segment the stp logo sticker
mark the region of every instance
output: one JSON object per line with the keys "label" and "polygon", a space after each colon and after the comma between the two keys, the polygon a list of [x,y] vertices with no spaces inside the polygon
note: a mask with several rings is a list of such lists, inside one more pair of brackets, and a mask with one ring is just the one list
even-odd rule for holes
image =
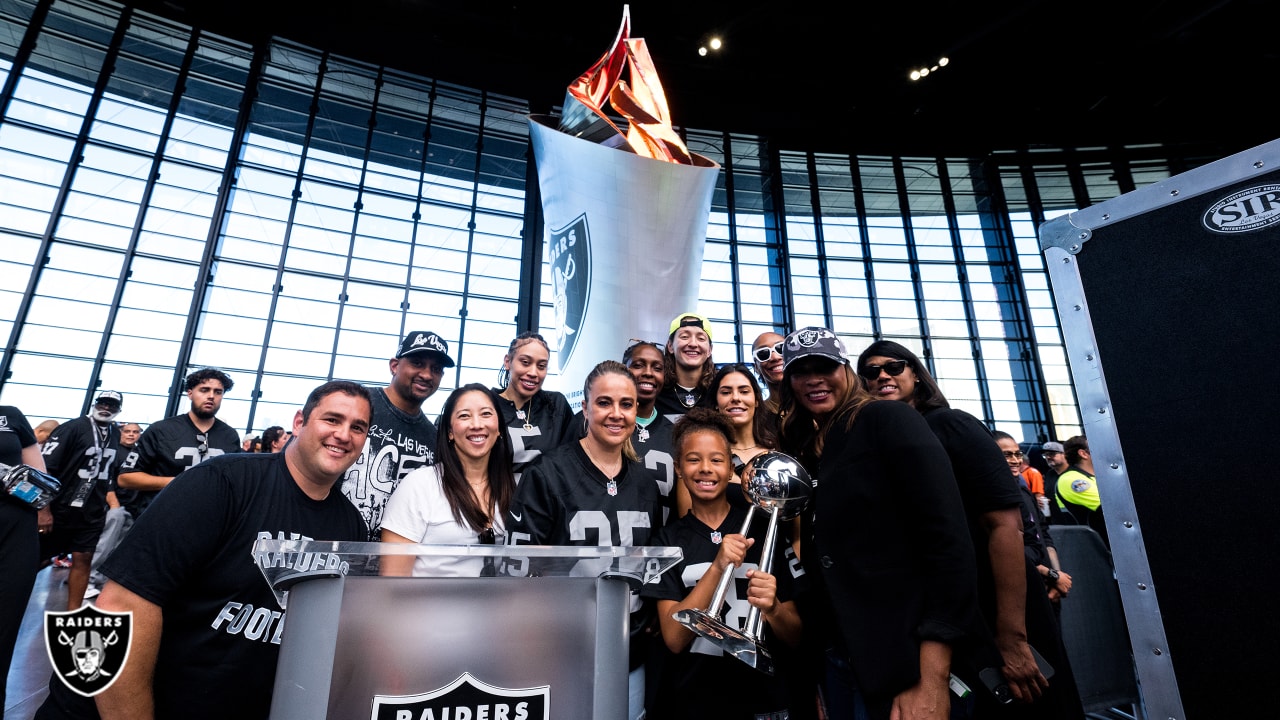
{"label": "stp logo sticker", "polygon": [[56,676],[71,690],[84,697],[93,697],[112,685],[126,662],[131,645],[132,627],[132,612],[114,612],[102,611],[90,604],[70,612],[46,611],[44,631],[46,650]]}
{"label": "stp logo sticker", "polygon": [[481,718],[515,720],[547,720],[549,716],[549,686],[520,689],[501,688],[481,682],[467,672],[446,686],[423,694],[407,696],[374,696],[371,720],[456,720]]}
{"label": "stp logo sticker", "polygon": [[590,236],[585,212],[563,228],[551,230],[548,251],[554,299],[554,322],[559,363],[562,368],[567,365],[576,345],[589,302],[591,270]]}

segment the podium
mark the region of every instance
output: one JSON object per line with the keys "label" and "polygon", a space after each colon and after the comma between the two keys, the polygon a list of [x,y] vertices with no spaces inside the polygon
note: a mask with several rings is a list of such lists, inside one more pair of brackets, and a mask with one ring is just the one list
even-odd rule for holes
{"label": "podium", "polygon": [[[580,718],[625,718],[627,709],[628,623],[632,589],[652,581],[681,559],[679,549],[654,547],[631,548],[357,543],[263,539],[254,544],[254,559],[287,613],[270,714],[271,720],[352,720],[532,720]],[[491,562],[498,576],[389,577],[378,575],[382,557],[410,555],[444,561],[452,567],[477,570]]]}

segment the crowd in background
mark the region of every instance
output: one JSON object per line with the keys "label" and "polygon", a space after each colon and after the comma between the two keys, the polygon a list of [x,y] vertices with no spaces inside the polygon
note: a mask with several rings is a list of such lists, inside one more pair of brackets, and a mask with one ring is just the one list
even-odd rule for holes
{"label": "crowd in background", "polygon": [[[34,467],[62,481],[55,500],[40,511],[6,499],[3,557],[17,583],[6,582],[0,630],[0,657],[6,669],[35,573],[49,563],[67,563],[68,610],[99,597],[108,605],[142,599],[169,612],[168,598],[235,593],[242,573],[228,573],[227,588],[190,587],[176,580],[162,592],[128,563],[184,513],[182,496],[203,497],[183,475],[224,478],[230,488],[290,475],[304,494],[344,505],[321,526],[347,528],[347,509],[364,521],[353,539],[430,544],[680,546],[685,558],[656,584],[632,591],[629,718],[1083,717],[1057,619],[1061,602],[1070,602],[1070,558],[1059,558],[1051,536],[1054,523],[1088,524],[1106,536],[1086,439],[1026,445],[951,407],[923,361],[903,345],[879,340],[852,358],[834,331],[813,327],[757,337],[750,365],[713,363],[711,324],[690,312],[672,320],[666,342],[634,341],[588,374],[577,414],[562,394],[543,389],[552,350],[538,333],[523,333],[510,342],[495,388],[473,383],[451,391],[435,423],[421,410],[453,363],[446,340],[428,331],[408,333],[389,362],[390,382],[378,388],[320,387],[289,428],[274,426],[245,439],[215,416],[233,379],[209,367],[187,377],[188,412],[147,425],[117,421],[126,399],[117,391],[100,392],[86,417],[31,426],[18,408],[0,407],[0,465]],[[763,559],[765,521],[746,522],[751,503],[742,485],[755,463],[774,452],[794,458],[813,481],[807,509],[781,527],[773,558]],[[778,672],[761,674],[673,619],[678,612],[706,608],[722,584],[726,623],[759,613]],[[482,558],[384,557],[383,575],[526,575],[530,569]],[[57,678],[38,717],[115,717],[117,694],[95,703],[60,693]],[[216,714],[264,715],[271,684],[258,677],[255,691],[229,705],[216,684],[207,692]],[[216,618],[168,647],[201,648],[228,641]],[[161,665],[175,680],[152,684],[156,714],[178,702],[164,687],[186,687],[180,666]],[[212,543],[207,555],[163,555],[187,569],[225,562]],[[274,668],[275,644],[254,643],[251,666]],[[278,454],[279,459],[250,462],[220,456]],[[222,690],[244,678],[231,671]],[[203,502],[236,502],[232,493]],[[1045,461],[1036,469],[1029,447]]]}

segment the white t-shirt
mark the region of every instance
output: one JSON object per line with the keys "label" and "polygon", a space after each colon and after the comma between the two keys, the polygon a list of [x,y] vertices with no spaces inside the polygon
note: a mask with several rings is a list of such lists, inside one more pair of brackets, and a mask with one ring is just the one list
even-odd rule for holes
{"label": "white t-shirt", "polygon": [[[382,528],[420,544],[479,545],[478,532],[455,519],[442,487],[441,465],[417,468],[405,476],[388,500],[382,520]],[[418,556],[414,561],[413,575],[419,577],[480,577],[484,564],[484,558]],[[493,512],[495,532],[499,535],[497,542],[503,545],[505,532],[501,515],[495,507]]]}

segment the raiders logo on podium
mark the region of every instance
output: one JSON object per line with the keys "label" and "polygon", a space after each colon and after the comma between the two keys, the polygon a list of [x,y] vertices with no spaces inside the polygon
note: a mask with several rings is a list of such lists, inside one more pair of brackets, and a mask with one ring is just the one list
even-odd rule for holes
{"label": "raiders logo on podium", "polygon": [[508,689],[489,685],[478,680],[469,673],[464,674],[444,687],[423,694],[408,696],[374,696],[371,720],[443,720],[457,718],[508,718],[512,720],[547,720],[549,716],[549,700],[550,686],[521,689]]}
{"label": "raiders logo on podium", "polygon": [[591,270],[590,240],[586,214],[584,213],[565,227],[551,230],[548,250],[554,297],[554,312],[559,366],[563,368],[567,365],[576,345],[589,302]]}
{"label": "raiders logo on podium", "polygon": [[44,631],[46,650],[56,676],[72,691],[86,697],[93,697],[111,686],[127,659],[131,647],[132,625],[132,612],[106,612],[89,604],[71,612],[46,611]]}

